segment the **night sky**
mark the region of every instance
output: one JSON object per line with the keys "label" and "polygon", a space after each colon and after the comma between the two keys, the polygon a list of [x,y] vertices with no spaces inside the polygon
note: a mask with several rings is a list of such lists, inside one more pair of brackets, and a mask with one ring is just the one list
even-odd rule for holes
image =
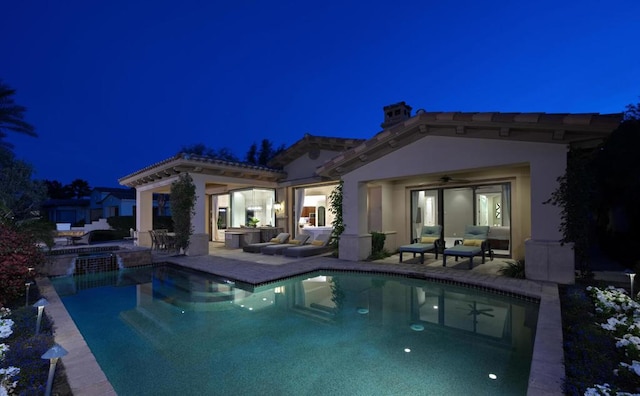
{"label": "night sky", "polygon": [[9,133],[17,156],[33,165],[38,179],[57,180],[66,184],[79,177],[93,186],[118,186],[117,179],[176,154],[184,146],[201,143],[214,148],[228,147],[242,160],[251,144],[266,139],[289,146],[306,134],[368,139],[380,131],[384,106],[401,101],[429,111],[574,112],[618,113],[640,100],[640,1],[427,1],[406,2],[292,1],[149,1],[122,0],[4,1],[1,6],[0,41],[0,80],[17,90],[15,101],[28,108],[25,119],[36,127],[38,138]]}

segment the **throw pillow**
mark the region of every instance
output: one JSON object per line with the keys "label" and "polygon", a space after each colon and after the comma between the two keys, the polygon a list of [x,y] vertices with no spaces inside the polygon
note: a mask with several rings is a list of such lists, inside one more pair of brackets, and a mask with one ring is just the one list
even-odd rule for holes
{"label": "throw pillow", "polygon": [[466,246],[472,246],[481,247],[483,240],[475,239],[467,239],[463,241],[463,245]]}
{"label": "throw pillow", "polygon": [[324,241],[316,240],[315,240],[311,242],[311,245],[316,246],[324,246]]}
{"label": "throw pillow", "polygon": [[439,238],[433,237],[422,237],[421,239],[421,243],[433,243]]}

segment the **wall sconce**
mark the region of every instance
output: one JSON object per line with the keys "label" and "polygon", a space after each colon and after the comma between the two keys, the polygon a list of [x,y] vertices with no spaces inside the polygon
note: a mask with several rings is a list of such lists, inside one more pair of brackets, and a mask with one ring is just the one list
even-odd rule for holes
{"label": "wall sconce", "polygon": [[282,214],[284,210],[284,201],[280,202],[278,202],[274,203],[273,207],[277,215],[278,214]]}

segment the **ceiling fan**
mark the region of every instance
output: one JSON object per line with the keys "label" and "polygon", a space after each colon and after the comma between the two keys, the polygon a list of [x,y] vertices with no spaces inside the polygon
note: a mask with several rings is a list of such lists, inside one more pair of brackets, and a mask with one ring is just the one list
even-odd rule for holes
{"label": "ceiling fan", "polygon": [[431,185],[436,186],[443,186],[449,184],[458,184],[469,183],[470,181],[466,179],[459,178],[455,178],[448,175],[442,175],[442,176],[435,180],[434,181]]}

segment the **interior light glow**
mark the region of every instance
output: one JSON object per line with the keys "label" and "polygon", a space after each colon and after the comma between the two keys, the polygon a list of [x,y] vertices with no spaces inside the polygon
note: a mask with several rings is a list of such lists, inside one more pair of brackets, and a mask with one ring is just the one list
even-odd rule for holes
{"label": "interior light glow", "polygon": [[186,312],[183,310],[180,312],[183,314]]}
{"label": "interior light glow", "polygon": [[251,307],[247,308],[251,311],[254,309]]}
{"label": "interior light glow", "polygon": [[424,330],[424,326],[421,324],[413,324],[409,327],[413,330],[416,331],[422,331]]}
{"label": "interior light glow", "polygon": [[365,315],[363,314],[367,314],[369,313],[369,309],[365,308],[358,308],[357,311],[357,313],[361,314]]}
{"label": "interior light glow", "polygon": [[497,375],[493,373],[490,373],[489,376],[490,379],[495,380],[497,379]]}
{"label": "interior light glow", "polygon": [[263,297],[262,300],[265,301],[268,299],[265,297]]}
{"label": "interior light glow", "polygon": [[411,350],[410,348],[406,348],[405,347],[404,352],[408,353],[412,351]]}
{"label": "interior light glow", "polygon": [[435,305],[434,304],[433,309],[437,310],[439,308],[437,307],[439,306]]}

